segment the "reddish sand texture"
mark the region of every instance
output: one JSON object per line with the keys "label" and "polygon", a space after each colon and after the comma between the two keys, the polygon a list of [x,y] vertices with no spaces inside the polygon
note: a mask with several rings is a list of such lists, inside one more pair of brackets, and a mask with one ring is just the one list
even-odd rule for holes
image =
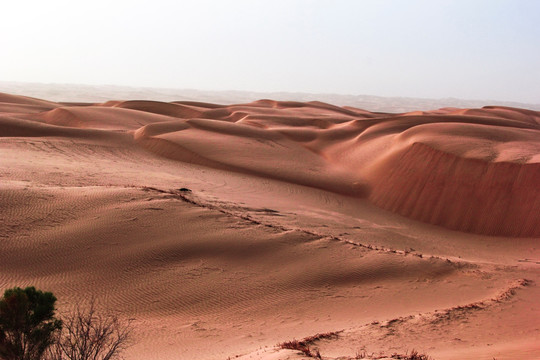
{"label": "reddish sand texture", "polygon": [[0,286],[5,287],[31,285],[56,293],[61,313],[94,297],[101,309],[113,310],[134,321],[133,345],[126,353],[127,359],[305,359],[295,350],[281,349],[275,344],[327,332],[337,332],[336,336],[310,341],[310,348],[319,350],[324,359],[377,358],[418,350],[437,359],[540,359],[540,351],[540,169],[540,112],[514,108],[489,106],[479,109],[448,108],[399,114],[379,113],[316,102],[256,101],[248,104],[222,105],[195,102],[109,101],[101,104],[59,103],[0,93],[0,240]]}

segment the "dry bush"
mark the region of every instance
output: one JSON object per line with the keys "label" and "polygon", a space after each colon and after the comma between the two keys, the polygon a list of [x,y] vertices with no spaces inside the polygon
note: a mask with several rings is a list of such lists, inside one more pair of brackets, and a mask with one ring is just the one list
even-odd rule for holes
{"label": "dry bush", "polygon": [[302,340],[294,340],[282,343],[277,346],[283,349],[287,349],[296,350],[301,352],[305,355],[309,357],[320,359],[322,358],[317,348],[314,352],[310,349],[310,345],[319,340],[324,339],[330,339],[338,337],[339,332],[330,332],[328,333],[319,333],[313,336],[307,337]]}
{"label": "dry bush", "polygon": [[129,322],[120,320],[117,316],[108,314],[101,314],[96,312],[94,300],[86,309],[78,308],[71,314],[63,318],[63,328],[55,344],[50,350],[50,356],[51,360],[110,360],[119,359],[122,352],[128,347],[131,331],[131,326]]}
{"label": "dry bush", "polygon": [[279,346],[283,349],[287,349],[300,351],[301,352],[305,355],[309,357],[315,357],[318,355],[320,359],[320,354],[318,354],[318,350],[316,354],[315,354],[311,351],[310,347],[305,342],[296,340],[292,340],[292,341],[285,342],[280,344]]}
{"label": "dry bush", "polygon": [[432,358],[424,354],[419,354],[417,351],[413,349],[410,354],[406,355],[393,354],[392,357],[393,359],[410,360],[432,360]]}

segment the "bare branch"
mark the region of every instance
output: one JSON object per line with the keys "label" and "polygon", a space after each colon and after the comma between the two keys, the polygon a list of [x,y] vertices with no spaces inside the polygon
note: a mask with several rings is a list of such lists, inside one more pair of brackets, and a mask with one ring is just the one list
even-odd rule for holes
{"label": "bare branch", "polygon": [[96,310],[94,301],[92,301],[88,307],[84,309],[79,307],[74,312],[63,319],[63,329],[59,338],[51,352],[51,360],[112,360],[119,359],[121,352],[126,349],[129,343],[132,328],[129,322],[120,320],[117,316],[110,314],[99,314]]}

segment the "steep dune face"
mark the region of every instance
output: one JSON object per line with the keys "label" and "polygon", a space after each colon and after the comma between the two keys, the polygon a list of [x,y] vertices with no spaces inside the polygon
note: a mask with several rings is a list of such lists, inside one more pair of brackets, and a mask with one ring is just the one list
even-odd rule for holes
{"label": "steep dune face", "polygon": [[135,143],[147,150],[163,157],[225,170],[255,175],[323,189],[346,195],[366,198],[381,208],[421,221],[461,231],[492,235],[525,236],[540,236],[540,113],[528,110],[493,106],[480,109],[459,109],[451,108],[402,114],[371,113],[360,109],[344,108],[318,102],[309,103],[261,100],[253,103],[227,106],[192,102],[163,103],[152,101],[112,101],[100,105],[66,106],[28,98],[2,95],[3,108],[7,110],[0,118],[3,136],[23,136],[26,128],[33,136],[54,135],[69,136],[74,132],[98,130],[132,132]]}
{"label": "steep dune face", "polygon": [[370,200],[380,207],[414,219],[461,231],[493,235],[522,236],[536,236],[540,234],[539,203],[540,166],[539,159],[540,150],[537,126],[511,126],[516,120],[503,121],[496,119],[477,121],[455,117],[461,122],[437,122],[437,117],[430,122],[403,129],[401,123],[395,125],[391,141],[382,143],[380,138],[371,138],[370,143],[379,141],[378,148],[391,144],[373,164],[366,175],[371,186]]}
{"label": "steep dune face", "polygon": [[522,164],[507,162],[488,162],[476,159],[465,158],[438,150],[421,143],[415,143],[380,166],[378,180],[374,184],[369,198],[378,206],[414,219],[462,231],[493,235],[524,236],[535,236],[540,234],[540,223],[538,217],[540,210],[540,196],[538,188],[540,181],[540,163]]}

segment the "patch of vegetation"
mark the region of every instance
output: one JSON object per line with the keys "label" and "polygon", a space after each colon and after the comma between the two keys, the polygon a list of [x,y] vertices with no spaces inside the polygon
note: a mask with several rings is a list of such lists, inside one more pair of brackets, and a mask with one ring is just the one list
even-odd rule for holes
{"label": "patch of vegetation", "polygon": [[408,360],[433,360],[432,358],[424,354],[419,354],[416,350],[412,350],[410,354],[406,355],[394,354],[390,357],[393,359]]}
{"label": "patch of vegetation", "polygon": [[23,288],[16,287],[5,291],[3,296],[0,300],[0,359],[11,360],[41,360],[49,347],[54,344],[56,336],[62,326],[62,322],[55,317],[55,304],[57,299],[52,293],[39,291],[34,287]]}
{"label": "patch of vegetation", "polygon": [[[316,341],[324,339],[333,339],[338,337],[340,332],[329,332],[327,333],[319,333],[313,336],[307,337],[302,340],[296,340],[296,339],[278,344],[281,349],[287,349],[299,351],[308,357],[322,360],[322,356],[319,351],[319,349],[312,350],[311,347]],[[374,360],[386,358],[405,360],[434,360],[434,359],[424,354],[419,354],[416,350],[412,350],[411,352],[404,355],[402,354],[395,353],[391,355],[379,355],[377,356],[373,354],[370,355],[365,352],[359,353],[358,352],[354,358],[339,357],[344,360],[347,359],[351,360],[360,359],[369,359]]]}
{"label": "patch of vegetation", "polygon": [[285,349],[296,350],[301,352],[305,355],[313,358],[322,359],[321,355],[318,349],[313,350],[309,347],[314,344],[316,341],[324,339],[330,339],[338,337],[339,332],[329,332],[327,333],[319,333],[313,336],[307,337],[302,340],[294,340],[282,343],[278,345],[280,348]]}
{"label": "patch of vegetation", "polygon": [[121,352],[128,346],[131,329],[129,322],[120,321],[116,316],[98,314],[95,310],[94,303],[87,309],[78,308],[74,313],[61,319],[57,318],[55,312],[56,297],[50,292],[37,291],[35,287],[20,288],[16,287],[5,291],[3,296],[0,300],[0,360],[111,360],[118,359]]}
{"label": "patch of vegetation", "polygon": [[57,340],[50,350],[50,360],[110,360],[119,358],[121,352],[126,349],[129,344],[129,340],[131,333],[130,323],[121,321],[117,316],[108,314],[108,315],[101,314],[96,311],[94,301],[92,301],[87,309],[78,308],[72,313],[66,316],[63,320],[63,326]]}

